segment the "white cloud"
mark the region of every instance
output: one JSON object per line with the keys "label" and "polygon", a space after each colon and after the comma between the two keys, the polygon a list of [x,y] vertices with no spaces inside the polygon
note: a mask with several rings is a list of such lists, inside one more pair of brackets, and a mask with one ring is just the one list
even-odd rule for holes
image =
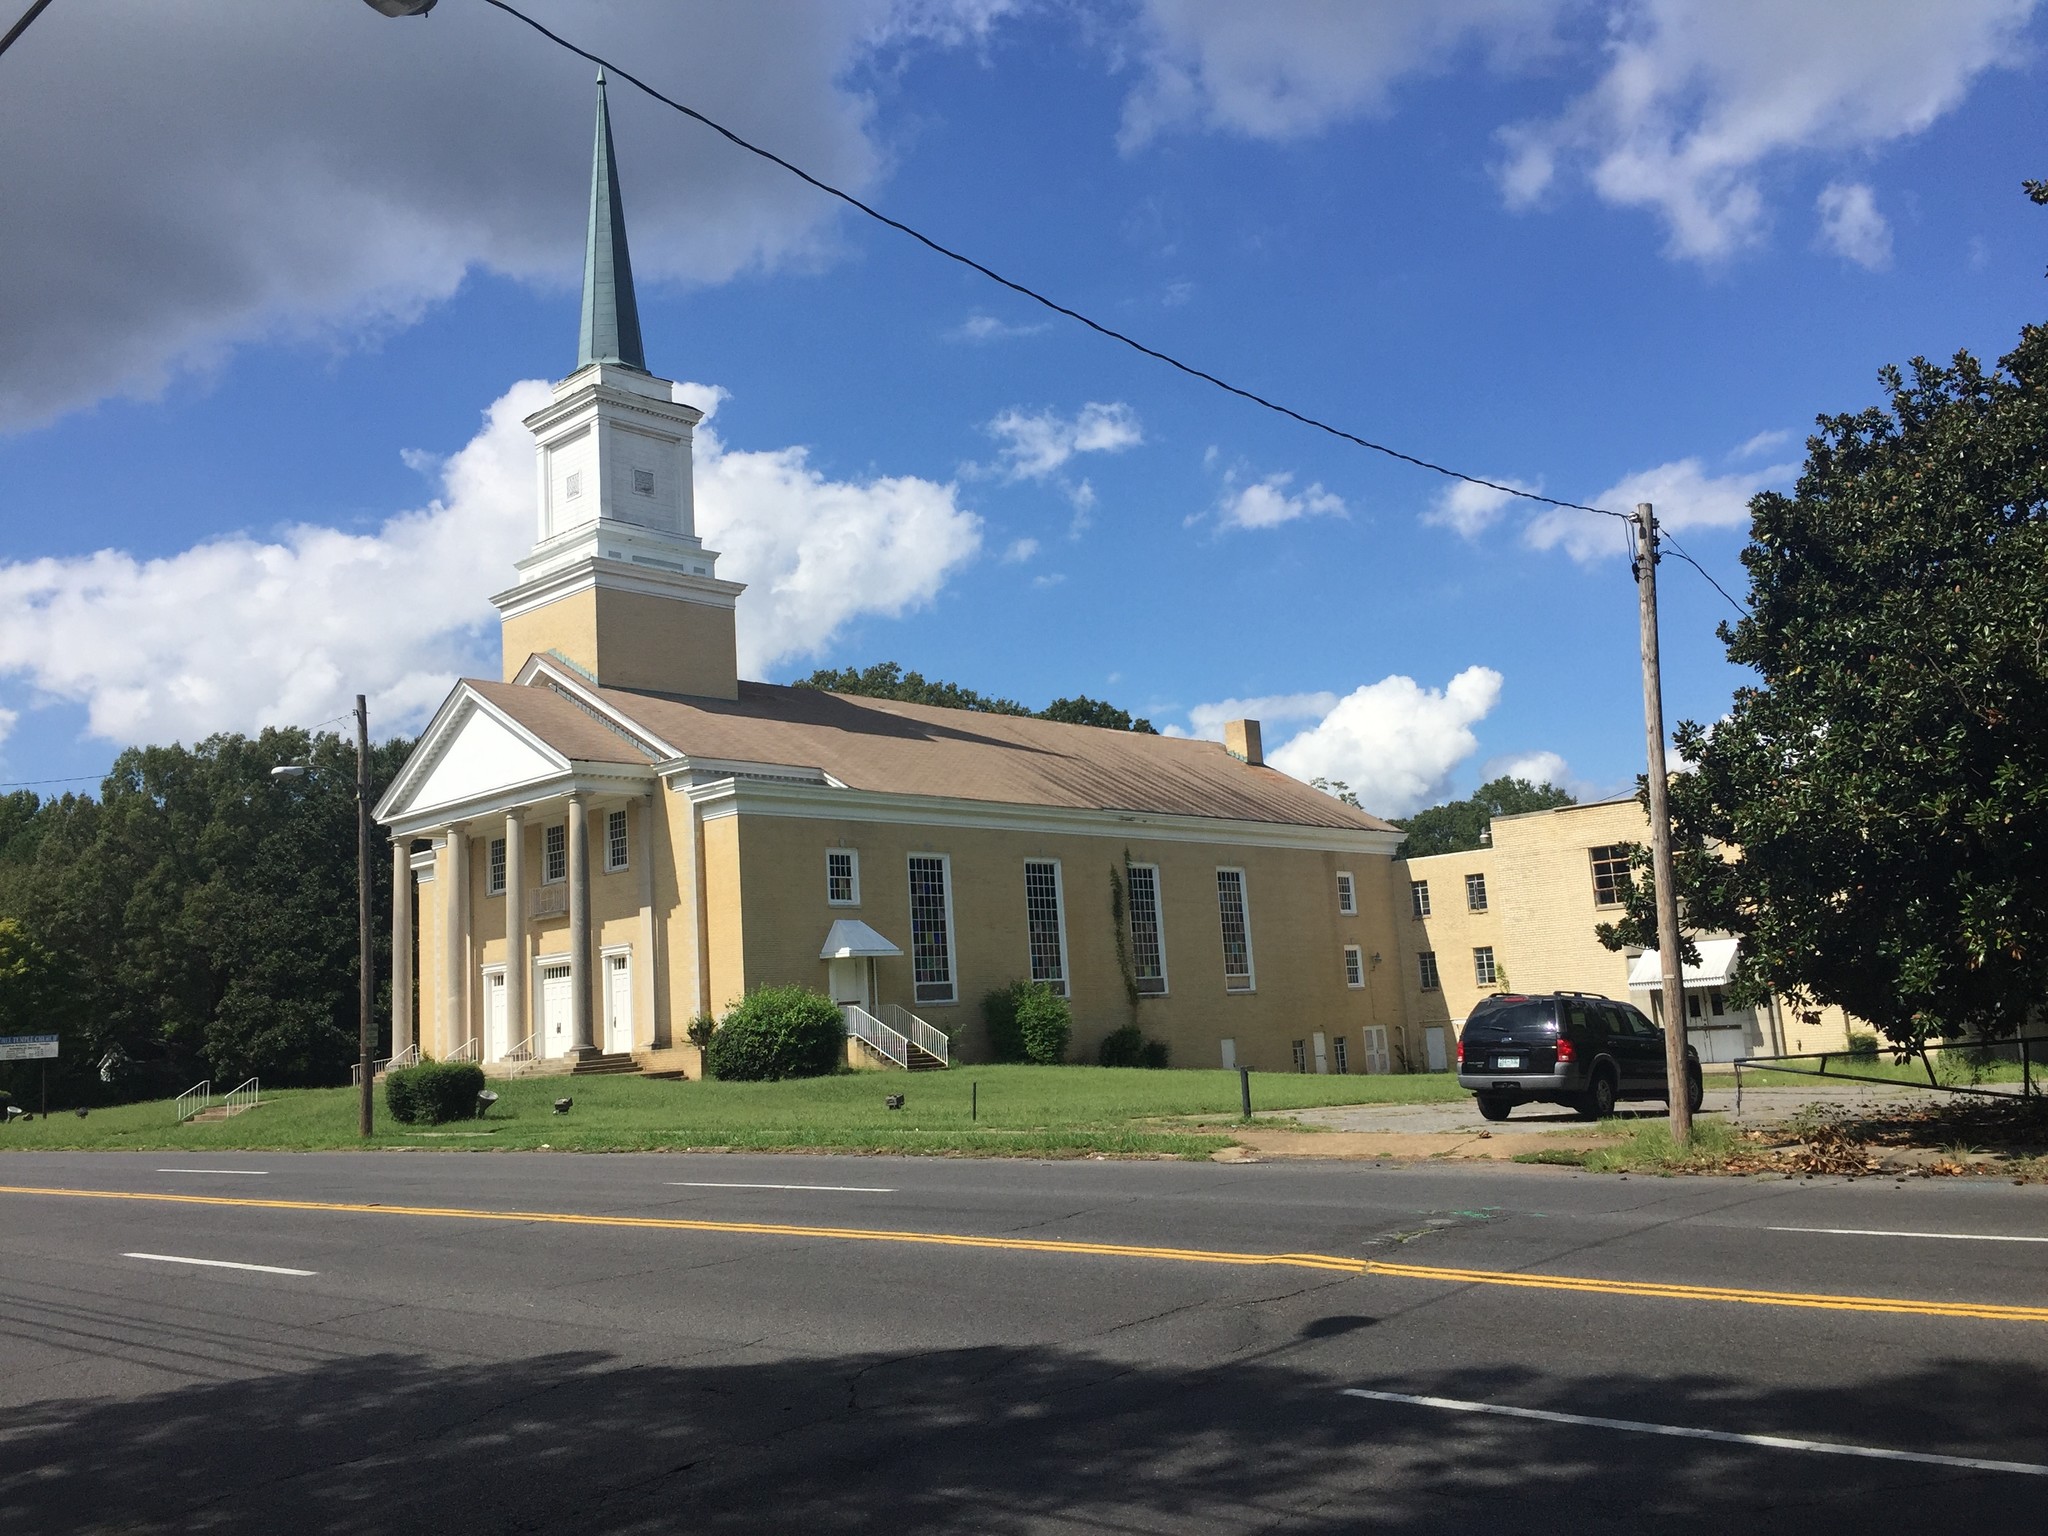
{"label": "white cloud", "polygon": [[1259,719],[1264,726],[1300,720],[1319,720],[1337,706],[1339,696],[1329,691],[1228,699],[1197,705],[1188,710],[1189,729],[1166,727],[1167,734],[1222,741],[1226,722],[1238,719]]}
{"label": "white cloud", "polygon": [[[589,169],[593,73],[486,6],[442,4],[429,21],[387,22],[357,4],[296,0],[228,7],[202,0],[101,0],[87,8],[56,6],[8,56],[0,141],[42,147],[9,160],[0,254],[11,294],[0,355],[0,427],[33,424],[111,394],[151,395],[190,369],[216,366],[235,344],[276,336],[347,343],[414,320],[478,268],[549,284],[573,281],[581,255]],[[869,95],[844,84],[849,69],[880,48],[975,43],[1006,7],[989,0],[793,0],[774,6],[616,6],[593,0],[556,0],[547,20],[598,51],[643,62],[661,86],[836,183],[861,190],[885,172]],[[611,96],[638,278],[710,282],[776,263],[815,264],[830,255],[840,214],[783,171],[709,143],[672,113],[619,84]]]}
{"label": "white cloud", "polygon": [[1874,192],[1867,184],[1835,182],[1825,187],[1815,200],[1824,243],[1841,256],[1871,271],[1889,267],[1892,257],[1892,234],[1890,225],[1876,205]]}
{"label": "white cloud", "polygon": [[[497,670],[490,593],[507,584],[533,537],[533,441],[520,422],[551,397],[544,382],[522,381],[492,405],[476,438],[438,464],[440,496],[364,535],[303,524],[266,539],[237,534],[148,561],[120,551],[0,565],[0,676],[25,684],[33,701],[83,704],[90,735],[119,744],[197,738],[210,732],[316,721],[341,712],[355,692],[368,693],[380,729],[419,724],[463,669]],[[953,487],[908,477],[832,482],[808,466],[804,449],[730,450],[707,425],[696,434],[698,532],[724,554],[719,573],[750,584],[739,609],[741,666],[752,675],[825,646],[844,623],[863,615],[894,616],[929,601],[980,545],[980,520],[957,504]],[[677,393],[715,409],[725,393],[714,387],[681,385]]]}
{"label": "white cloud", "polygon": [[1792,439],[1793,434],[1788,429],[1773,429],[1759,432],[1746,440],[1732,451],[1732,457],[1739,459],[1753,458],[1782,446]]}
{"label": "white cloud", "polygon": [[1011,480],[1047,478],[1079,454],[1120,452],[1142,444],[1143,436],[1135,413],[1128,404],[1089,402],[1072,418],[1061,417],[1056,411],[1025,412],[1022,408],[1007,409],[987,424],[986,430],[1003,444],[999,451],[1000,470]]}
{"label": "white cloud", "polygon": [[[1430,509],[1421,516],[1422,523],[1447,528],[1467,539],[1474,538],[1497,521],[1501,513],[1515,498],[1511,492],[1462,481],[1453,483],[1439,494]],[[1516,481],[1502,481],[1519,489],[1533,490],[1537,487]]]}
{"label": "white cloud", "polygon": [[1508,157],[1499,177],[1510,206],[1527,206],[1550,189],[1561,169],[1583,167],[1598,196],[1613,204],[1651,209],[1663,219],[1672,255],[1702,261],[1721,260],[1764,238],[1768,215],[1758,173],[1767,163],[1791,154],[1865,151],[1921,131],[1960,103],[1979,73],[2018,60],[2017,38],[2036,0],[1859,0],[1851,19],[1834,0],[1633,0],[1610,8],[1609,68],[1594,87],[1552,119],[1503,130]]}
{"label": "white cloud", "polygon": [[[1630,474],[1591,499],[1591,504],[1626,513],[1642,502],[1652,503],[1659,523],[1675,532],[1698,528],[1748,527],[1748,502],[1758,491],[1787,484],[1800,470],[1797,463],[1781,463],[1717,476],[1707,473],[1699,457],[1689,457]],[[1524,537],[1529,546],[1543,550],[1561,547],[1581,562],[1623,555],[1626,545],[1622,525],[1612,518],[1558,508],[1546,508],[1527,524]]]}
{"label": "white cloud", "polygon": [[1273,766],[1303,781],[1319,777],[1347,782],[1368,810],[1384,816],[1401,816],[1441,798],[1454,771],[1478,749],[1473,727],[1498,704],[1502,675],[1489,668],[1474,665],[1455,675],[1442,690],[1424,688],[1409,676],[1393,675],[1334,699],[1329,695],[1307,696],[1331,701],[1315,723],[1266,755]]}
{"label": "white cloud", "polygon": [[1251,530],[1273,528],[1307,516],[1341,516],[1346,514],[1345,502],[1316,482],[1293,494],[1288,490],[1295,478],[1291,472],[1276,472],[1254,482],[1240,484],[1234,471],[1226,475],[1224,492],[1216,513],[1218,522],[1225,527]]}
{"label": "white cloud", "polygon": [[1048,589],[1063,583],[1067,578],[1065,573],[1045,573],[1033,577],[1031,584],[1035,589]]}
{"label": "white cloud", "polygon": [[1249,5],[1240,0],[1146,0],[1139,28],[1140,79],[1125,103],[1119,142],[1128,152],[1165,131],[1189,127],[1218,129],[1269,142],[1301,137],[1348,117],[1385,110],[1390,86],[1405,74],[1442,68],[1467,44],[1480,43],[1497,66],[1524,63],[1547,53],[1553,19],[1567,0],[1440,0],[1362,5],[1355,0],[1297,0],[1287,5]]}
{"label": "white cloud", "polygon": [[1005,563],[1021,563],[1029,561],[1036,555],[1040,547],[1038,539],[1027,537],[1015,540],[1004,551],[1002,558]]}
{"label": "white cloud", "polygon": [[975,312],[945,335],[948,340],[972,343],[981,343],[1028,336],[1042,332],[1048,328],[1046,324],[1018,324],[1005,322],[985,313]]}
{"label": "white cloud", "polygon": [[1538,786],[1549,784],[1565,790],[1582,802],[1604,798],[1605,791],[1574,773],[1566,759],[1559,753],[1547,749],[1490,758],[1477,769],[1477,778],[1483,783],[1502,777],[1518,778]]}

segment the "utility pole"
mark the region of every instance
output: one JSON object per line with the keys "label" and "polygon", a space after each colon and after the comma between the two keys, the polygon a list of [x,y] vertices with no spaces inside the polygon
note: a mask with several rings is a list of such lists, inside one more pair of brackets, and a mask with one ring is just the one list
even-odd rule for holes
{"label": "utility pole", "polygon": [[1656,567],[1659,560],[1657,526],[1651,503],[1639,503],[1630,522],[1632,562],[1639,593],[1644,710],[1648,755],[1649,816],[1658,928],[1667,1087],[1672,1139],[1681,1145],[1690,1141],[1691,1109],[1686,1068],[1686,1017],[1684,1008],[1677,895],[1674,880],[1662,703],[1656,580]]}
{"label": "utility pole", "polygon": [[371,917],[372,913],[369,744],[366,698],[358,694],[354,707],[358,751],[356,780],[359,944],[359,1068],[360,1080],[359,1133],[365,1140],[373,1135],[374,1107],[374,1061],[375,1029],[373,1013],[374,987]]}

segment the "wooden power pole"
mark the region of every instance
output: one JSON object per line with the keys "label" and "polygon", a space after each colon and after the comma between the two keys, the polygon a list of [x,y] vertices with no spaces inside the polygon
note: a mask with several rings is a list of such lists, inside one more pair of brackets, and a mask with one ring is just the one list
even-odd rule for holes
{"label": "wooden power pole", "polygon": [[1661,688],[1656,573],[1659,558],[1657,527],[1651,503],[1640,503],[1630,523],[1634,572],[1638,586],[1641,628],[1641,652],[1648,759],[1649,816],[1658,929],[1664,1039],[1671,1135],[1681,1145],[1690,1140],[1691,1114],[1686,1057],[1687,1039],[1677,897],[1674,877]]}
{"label": "wooden power pole", "polygon": [[356,774],[359,945],[359,1072],[360,1076],[359,1133],[365,1139],[372,1137],[374,1118],[374,974],[373,970],[369,744],[366,699],[359,694],[354,702],[358,756]]}

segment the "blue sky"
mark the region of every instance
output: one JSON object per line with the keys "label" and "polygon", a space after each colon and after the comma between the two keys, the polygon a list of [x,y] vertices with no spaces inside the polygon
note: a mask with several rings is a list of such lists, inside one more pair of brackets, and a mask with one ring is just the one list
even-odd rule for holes
{"label": "blue sky", "polygon": [[[1743,500],[1789,482],[1814,415],[1874,404],[1881,364],[1965,348],[1994,357],[2045,310],[2048,218],[2018,195],[2021,177],[2048,175],[2042,16],[2031,1],[1453,0],[1418,5],[881,1],[754,7],[530,0],[539,18],[937,237],[1197,365],[1406,451],[1575,500],[1655,500],[1689,550],[1739,594]],[[495,669],[489,597],[531,535],[531,446],[516,419],[573,362],[592,71],[474,0],[404,23],[331,0],[281,0],[236,19],[216,4],[104,0],[51,10],[0,65],[9,187],[0,251],[19,278],[0,297],[0,780],[98,775],[122,744],[330,718],[363,690],[386,729],[417,727],[455,674]],[[1626,787],[1642,761],[1635,604],[1615,527],[1470,495],[1174,375],[858,219],[619,86],[613,112],[651,367],[718,401],[699,459],[700,528],[750,589],[740,613],[752,676],[887,659],[1033,704],[1084,691],[1196,733],[1249,710],[1289,770],[1345,778],[1393,815],[1521,765],[1594,793]],[[1689,569],[1664,565],[1667,713],[1711,719],[1740,682],[1712,633],[1728,606]]]}

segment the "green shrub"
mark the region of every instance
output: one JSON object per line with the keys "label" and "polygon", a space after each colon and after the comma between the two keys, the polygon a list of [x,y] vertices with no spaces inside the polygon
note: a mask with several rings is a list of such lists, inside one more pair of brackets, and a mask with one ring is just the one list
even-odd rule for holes
{"label": "green shrub", "polygon": [[764,987],[750,993],[725,1016],[705,1051],[705,1075],[725,1081],[765,1081],[824,1075],[834,1071],[844,1060],[846,1030],[839,1008],[828,996],[799,985]]}
{"label": "green shrub", "polygon": [[690,1043],[702,1049],[708,1046],[718,1026],[716,1018],[708,1011],[701,1011],[689,1021],[685,1031],[686,1037]]}
{"label": "green shrub", "polygon": [[1029,982],[1016,981],[985,994],[981,1005],[993,1062],[1001,1063],[1018,1063],[1028,1060],[1018,1018],[1019,1003],[1033,989]]}
{"label": "green shrub", "polygon": [[427,1060],[415,1066],[389,1072],[386,1077],[386,1104],[392,1119],[405,1124],[437,1124],[449,1120],[474,1117],[477,1109],[477,1095],[485,1089],[485,1076],[480,1066],[471,1062],[442,1062]]}
{"label": "green shrub", "polygon": [[1852,1056],[1873,1059],[1877,1056],[1880,1044],[1878,1036],[1873,1032],[1851,1030],[1848,1034],[1849,1051]]}
{"label": "green shrub", "polygon": [[1016,1007],[1017,1030],[1021,1036],[1025,1058],[1035,1064],[1052,1065],[1061,1063],[1065,1058],[1072,1030],[1072,1016],[1068,1001],[1047,985],[1030,985],[1019,998]]}
{"label": "green shrub", "polygon": [[1145,1040],[1141,1054],[1140,1066],[1150,1069],[1166,1069],[1169,1065],[1169,1048],[1165,1041],[1155,1040]]}
{"label": "green shrub", "polygon": [[1110,1033],[1102,1042],[1098,1054],[1099,1065],[1106,1067],[1137,1067],[1142,1064],[1146,1043],[1142,1033],[1135,1024],[1127,1024]]}

